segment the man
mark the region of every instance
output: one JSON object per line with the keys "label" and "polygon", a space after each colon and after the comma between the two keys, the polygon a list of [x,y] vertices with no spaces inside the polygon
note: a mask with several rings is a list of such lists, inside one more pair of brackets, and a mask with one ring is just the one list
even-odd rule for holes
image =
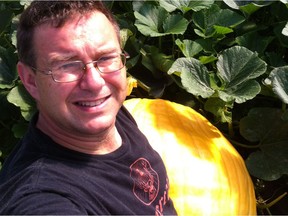
{"label": "man", "polygon": [[39,111],[31,121],[29,131],[6,161],[2,169],[0,177],[0,214],[34,214],[57,215],[61,214],[70,215],[80,214],[85,215],[100,215],[116,214],[121,215],[138,214],[152,215],[169,214],[177,214],[168,195],[169,184],[164,165],[158,154],[153,150],[144,136],[138,129],[132,117],[122,105],[126,95],[126,77],[125,64],[126,56],[121,49],[120,45],[119,28],[111,14],[100,1],[46,1],[38,2],[34,1],[24,12],[21,17],[17,34],[17,45],[19,56],[18,71],[23,84],[36,101]]}

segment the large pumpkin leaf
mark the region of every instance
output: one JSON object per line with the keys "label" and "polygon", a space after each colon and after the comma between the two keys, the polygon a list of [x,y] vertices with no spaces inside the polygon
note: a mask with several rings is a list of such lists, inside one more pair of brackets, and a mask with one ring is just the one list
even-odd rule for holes
{"label": "large pumpkin leaf", "polygon": [[164,8],[146,3],[141,6],[139,11],[134,11],[135,19],[136,17],[135,25],[138,29],[143,35],[153,37],[157,37],[172,34],[183,34],[186,30],[189,23],[184,17],[178,14],[169,14]]}
{"label": "large pumpkin leaf", "polygon": [[192,58],[178,58],[173,64],[169,70],[167,74],[180,73],[181,80],[182,84],[187,91],[188,92],[194,95],[204,97],[202,98],[207,98],[211,96],[215,91],[211,88],[210,79],[209,73],[207,69],[199,60]]}
{"label": "large pumpkin leaf", "polygon": [[23,85],[19,84],[19,85],[13,88],[10,92],[7,97],[8,101],[18,107],[20,107],[22,116],[26,119],[25,120],[29,121],[34,113],[36,112],[36,105],[34,100],[26,90]]}
{"label": "large pumpkin leaf", "polygon": [[[218,5],[214,4],[208,9],[199,11],[194,13],[193,16],[193,20],[194,24],[200,29],[195,29],[195,33],[204,38],[212,37],[216,34],[220,34],[220,35],[224,34],[229,33],[234,30],[231,29],[245,21],[244,17],[230,10],[226,9],[220,9]],[[230,30],[227,29],[230,28]]]}
{"label": "large pumpkin leaf", "polygon": [[227,101],[234,100],[238,103],[242,103],[249,99],[253,98],[259,93],[261,89],[259,83],[253,80],[266,72],[266,63],[258,57],[257,53],[252,52],[246,48],[237,46],[224,50],[222,54],[218,57],[217,66],[218,71],[217,74],[223,81],[223,88],[219,91],[219,95],[222,100]]}
{"label": "large pumpkin leaf", "polygon": [[283,175],[288,173],[288,168],[287,164],[288,156],[288,132],[288,121],[283,118],[283,114],[280,109],[272,108],[255,108],[251,109],[247,116],[240,120],[240,132],[243,137],[251,142],[255,142],[259,143],[259,151],[254,152],[248,157],[246,161],[247,167],[250,173],[254,176],[261,179],[269,181],[275,180],[279,178]]}
{"label": "large pumpkin leaf", "polygon": [[273,69],[270,74],[268,78],[270,81],[274,92],[284,103],[288,104],[288,66],[283,66],[285,67],[281,67]]}
{"label": "large pumpkin leaf", "polygon": [[177,9],[181,10],[184,14],[185,13],[191,10],[195,11],[199,11],[203,9],[209,8],[214,2],[214,0],[197,1],[185,0],[176,0],[178,1],[172,0],[160,0],[159,2],[160,6],[161,6],[167,10],[168,12],[172,12],[176,10]]}

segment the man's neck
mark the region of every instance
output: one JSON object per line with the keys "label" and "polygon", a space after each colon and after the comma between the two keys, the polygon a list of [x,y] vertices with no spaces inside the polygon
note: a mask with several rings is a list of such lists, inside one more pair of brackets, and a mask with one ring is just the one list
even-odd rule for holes
{"label": "man's neck", "polygon": [[66,148],[79,152],[87,154],[98,155],[102,155],[110,153],[118,149],[122,144],[122,139],[115,125],[104,132],[104,133],[100,134],[81,136],[74,133],[64,132],[66,131],[61,130],[57,127],[51,127],[51,124],[48,128],[47,125],[43,123],[43,119],[39,116],[38,122],[35,126],[52,139],[58,144]]}

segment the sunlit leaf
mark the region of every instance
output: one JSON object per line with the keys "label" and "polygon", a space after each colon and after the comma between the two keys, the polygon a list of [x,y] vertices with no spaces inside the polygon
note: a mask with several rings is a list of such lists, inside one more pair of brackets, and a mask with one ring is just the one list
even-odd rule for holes
{"label": "sunlit leaf", "polygon": [[286,66],[282,67],[276,68],[272,70],[269,76],[269,78],[271,82],[272,88],[274,92],[284,103],[288,104],[288,66]]}
{"label": "sunlit leaf", "polygon": [[286,27],[286,22],[284,23],[285,22],[281,23],[275,25],[273,30],[274,32],[274,33],[281,44],[283,46],[287,48],[288,48],[288,37],[282,33],[284,28]]}
{"label": "sunlit leaf", "polygon": [[288,24],[287,22],[284,28],[283,27],[282,33],[283,35],[288,36]]}
{"label": "sunlit leaf", "polygon": [[235,102],[240,104],[252,99],[258,94],[260,93],[261,89],[261,88],[258,82],[254,80],[249,80],[245,82],[238,85],[234,87],[228,88],[224,90],[220,90],[218,93],[220,98],[225,101],[227,102],[231,101],[235,101]]}
{"label": "sunlit leaf", "polygon": [[181,80],[182,84],[187,91],[188,92],[194,95],[199,96],[206,98],[212,95],[215,91],[211,88],[210,83],[210,78],[209,73],[206,67],[202,64],[201,64],[199,60],[192,58],[178,58],[173,64],[171,68],[169,69],[168,74],[172,74],[176,72],[180,72]]}
{"label": "sunlit leaf", "polygon": [[188,22],[183,16],[177,14],[175,15],[171,14],[173,15],[170,15],[164,20],[163,25],[164,32],[167,34],[184,34],[184,33],[186,30],[189,23]]}
{"label": "sunlit leaf", "polygon": [[234,9],[240,10],[249,15],[253,14],[255,12],[260,9],[260,8],[268,5],[272,3],[274,1],[258,0],[247,0],[243,1],[235,0],[223,0],[228,6]]}
{"label": "sunlit leaf", "polygon": [[207,64],[215,61],[218,59],[213,55],[209,55],[211,56],[200,56],[199,59],[202,64]]}
{"label": "sunlit leaf", "polygon": [[214,25],[214,28],[217,34],[222,34],[223,35],[233,32],[233,29],[229,28],[224,26]]}
{"label": "sunlit leaf", "polygon": [[159,2],[160,6],[164,8],[169,12],[175,11],[177,9],[181,10],[184,14],[185,13],[191,10],[196,11],[197,11],[208,8],[214,3],[214,0],[197,1],[185,0],[176,0],[178,1],[172,0],[160,0]]}
{"label": "sunlit leaf", "polygon": [[244,47],[237,46],[224,50],[223,53],[219,57],[217,63],[218,75],[223,81],[223,89],[219,93],[220,98],[225,101],[228,101],[232,99],[239,103],[242,103],[249,99],[251,99],[257,95],[260,91],[260,86],[255,79],[266,72],[266,63],[258,57],[257,53],[251,51]]}
{"label": "sunlit leaf", "polygon": [[175,14],[169,14],[164,8],[155,6],[147,3],[148,4],[143,4],[139,11],[134,11],[135,19],[136,17],[135,25],[138,29],[143,35],[153,37],[157,37],[172,34],[183,34],[187,28],[187,27],[189,23],[183,16]]}
{"label": "sunlit leaf", "polygon": [[185,57],[192,57],[196,55],[204,49],[202,47],[198,42],[190,40],[186,40],[180,41],[182,40],[178,39],[175,42],[176,44],[180,49]]}
{"label": "sunlit leaf", "polygon": [[205,37],[213,37],[217,31],[217,29],[219,34],[221,32],[226,34],[231,32],[232,31],[227,29],[232,28],[233,28],[238,25],[245,21],[244,17],[232,11],[232,10],[218,8],[220,7],[215,4],[214,4],[208,9],[199,11],[194,13],[193,16],[193,21],[195,25],[200,29],[197,30],[196,28],[195,33],[202,37],[205,35]]}
{"label": "sunlit leaf", "polygon": [[140,11],[134,11],[135,19],[136,17],[135,25],[138,29],[143,35],[148,36],[154,37],[164,35],[163,32],[162,26],[163,22],[166,18],[168,16],[168,12],[163,9],[149,4],[146,4],[141,7]]}

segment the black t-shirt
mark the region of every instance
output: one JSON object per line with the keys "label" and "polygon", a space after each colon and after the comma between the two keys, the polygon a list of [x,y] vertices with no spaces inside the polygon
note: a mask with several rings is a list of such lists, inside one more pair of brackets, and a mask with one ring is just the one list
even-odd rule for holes
{"label": "black t-shirt", "polygon": [[18,214],[73,215],[77,214],[86,215],[158,215],[165,214],[172,215],[176,213],[171,200],[168,195],[169,185],[165,168],[159,154],[152,149],[144,135],[140,132],[134,120],[123,106],[117,115],[116,126],[122,138],[122,146],[112,153],[104,155],[90,155],[70,150],[59,145],[35,127],[37,116],[31,121],[29,131],[6,161],[1,171],[0,178],[0,214]]}

